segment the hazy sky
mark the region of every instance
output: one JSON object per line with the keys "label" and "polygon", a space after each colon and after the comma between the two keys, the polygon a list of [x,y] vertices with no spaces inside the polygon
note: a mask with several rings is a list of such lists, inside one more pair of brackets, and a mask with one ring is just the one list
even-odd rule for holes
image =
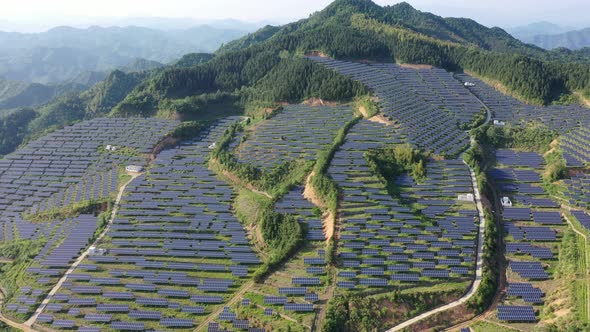
{"label": "hazy sky", "polygon": [[[57,25],[113,24],[118,18],[131,17],[161,17],[211,19],[222,19],[231,18],[248,21],[267,21],[283,23],[305,17],[329,4],[332,0],[0,0],[1,5],[0,18],[0,27],[7,26],[8,22],[20,29],[40,29]],[[590,8],[590,1],[585,0],[407,0],[416,8],[443,16],[467,17],[472,18],[487,26],[510,27],[545,20],[564,25],[577,26],[590,26],[588,15]],[[375,0],[378,4],[389,5],[400,2],[396,0]]]}

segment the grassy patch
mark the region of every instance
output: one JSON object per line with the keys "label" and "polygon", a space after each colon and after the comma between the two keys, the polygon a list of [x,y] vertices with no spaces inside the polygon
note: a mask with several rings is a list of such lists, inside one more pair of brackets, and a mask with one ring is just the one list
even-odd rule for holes
{"label": "grassy patch", "polygon": [[491,322],[484,321],[480,321],[471,326],[472,330],[476,332],[517,332],[518,330],[499,325]]}
{"label": "grassy patch", "polygon": [[7,242],[0,244],[0,257],[8,258],[13,260],[13,263],[0,265],[0,284],[6,293],[6,297],[5,302],[8,302],[20,287],[27,284],[26,279],[27,277],[26,270],[31,264],[34,258],[42,248],[46,241],[44,238],[36,240],[16,240]]}
{"label": "grassy patch", "polygon": [[32,215],[25,215],[25,219],[34,222],[44,222],[56,220],[61,220],[75,217],[81,214],[95,214],[103,212],[109,209],[113,202],[111,199],[107,198],[96,200],[91,200],[83,201],[63,207],[55,208]]}
{"label": "grassy patch", "polygon": [[238,191],[238,195],[235,199],[234,208],[238,217],[245,225],[249,226],[257,224],[260,220],[263,212],[272,202],[272,200],[263,195],[255,193],[249,190],[243,188]]}

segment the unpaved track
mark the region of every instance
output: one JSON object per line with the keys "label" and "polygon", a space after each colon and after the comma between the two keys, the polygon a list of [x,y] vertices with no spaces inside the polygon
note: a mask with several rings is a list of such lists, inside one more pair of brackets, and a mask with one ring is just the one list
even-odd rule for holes
{"label": "unpaved track", "polygon": [[[1,311],[0,312],[0,321],[1,321],[14,328],[19,329],[26,332],[34,332],[35,330],[23,324],[15,322],[9,319],[3,315]],[[5,293],[3,289],[1,287],[0,290],[0,305],[2,305],[5,297]]]}
{"label": "unpaved track", "polygon": [[89,254],[90,247],[95,246],[102,240],[107,233],[113,223],[120,206],[120,202],[127,186],[141,174],[134,174],[131,179],[120,188],[108,223],[104,230],[90,246],[78,258],[70,267],[42,302],[33,315],[23,324],[29,327],[33,325],[36,320],[45,308],[51,299],[61,287],[68,277]]}
{"label": "unpaved track", "polygon": [[[587,279],[590,274],[590,269],[588,259],[588,239],[586,235],[578,230],[571,221],[565,214],[562,214],[563,217],[575,233],[582,237],[584,240],[584,254],[586,271],[585,272]],[[586,282],[587,292],[586,290],[587,300],[587,319],[590,319],[590,282]],[[562,205],[562,207],[571,211],[571,207]]]}
{"label": "unpaved track", "polygon": [[200,331],[206,328],[210,322],[214,321],[222,312],[224,307],[229,307],[238,302],[242,298],[245,293],[253,287],[255,281],[250,281],[241,286],[239,291],[235,293],[231,300],[227,302],[217,310],[208,315],[206,319],[193,330],[196,331]]}
{"label": "unpaved track", "polygon": [[478,239],[476,267],[475,279],[467,293],[459,299],[450,303],[424,313],[387,330],[387,332],[391,332],[400,331],[433,315],[454,308],[467,302],[477,291],[481,283],[483,262],[483,249],[484,241],[485,219],[483,207],[480,194],[477,185],[477,180],[474,171],[469,167],[472,180],[472,185],[475,195],[476,205],[479,215],[480,222],[479,223]]}

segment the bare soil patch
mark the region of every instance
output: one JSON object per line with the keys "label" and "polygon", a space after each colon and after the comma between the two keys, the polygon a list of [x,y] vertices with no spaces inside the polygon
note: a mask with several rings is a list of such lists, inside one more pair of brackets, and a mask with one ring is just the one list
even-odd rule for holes
{"label": "bare soil patch", "polygon": [[333,107],[338,106],[338,103],[336,102],[330,101],[326,101],[322,99],[313,97],[315,98],[311,98],[306,100],[301,104],[312,106],[329,106]]}
{"label": "bare soil patch", "polygon": [[399,67],[406,68],[419,70],[422,69],[432,69],[433,67],[432,65],[420,64],[409,64],[403,63],[398,65],[401,66]]}
{"label": "bare soil patch", "polygon": [[[303,193],[304,197],[315,205],[323,209],[326,209],[326,204],[319,198],[312,185],[311,180],[315,173],[311,172],[306,179]],[[332,212],[328,211],[322,215],[322,223],[324,228],[324,232],[327,242],[331,239],[334,233],[335,217]]]}
{"label": "bare soil patch", "polygon": [[315,56],[325,58],[331,58],[328,55],[322,52],[318,51],[315,51],[304,54],[307,56]]}

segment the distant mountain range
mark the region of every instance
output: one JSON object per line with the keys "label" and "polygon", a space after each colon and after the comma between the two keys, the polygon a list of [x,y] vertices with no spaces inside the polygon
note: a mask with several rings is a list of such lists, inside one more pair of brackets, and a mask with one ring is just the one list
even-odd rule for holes
{"label": "distant mountain range", "polygon": [[590,47],[590,28],[578,30],[570,27],[564,27],[548,22],[538,22],[529,25],[507,29],[507,31],[517,38],[524,42],[538,46],[548,50],[559,48],[566,48],[572,50],[578,50],[586,47]]}
{"label": "distant mountain range", "polygon": [[586,28],[581,30],[570,31],[558,34],[549,34],[537,35],[527,38],[521,39],[524,41],[546,49],[565,48],[573,50],[578,50],[586,47],[590,47],[590,28]]}
{"label": "distant mountain range", "polygon": [[139,59],[161,63],[169,63],[179,59],[187,53],[200,52],[213,52],[224,43],[245,35],[248,31],[214,27],[203,25],[188,29],[178,30],[159,30],[132,26],[103,28],[99,27],[91,27],[87,29],[78,29],[70,27],[58,27],[43,33],[26,33],[0,32],[0,77],[8,80],[50,84],[67,82],[86,72],[102,72],[133,64]]}
{"label": "distant mountain range", "polygon": [[521,40],[528,39],[538,35],[542,35],[557,34],[562,33],[573,30],[575,29],[572,27],[567,27],[552,23],[551,22],[541,21],[522,26],[508,28],[505,30],[513,36]]}

